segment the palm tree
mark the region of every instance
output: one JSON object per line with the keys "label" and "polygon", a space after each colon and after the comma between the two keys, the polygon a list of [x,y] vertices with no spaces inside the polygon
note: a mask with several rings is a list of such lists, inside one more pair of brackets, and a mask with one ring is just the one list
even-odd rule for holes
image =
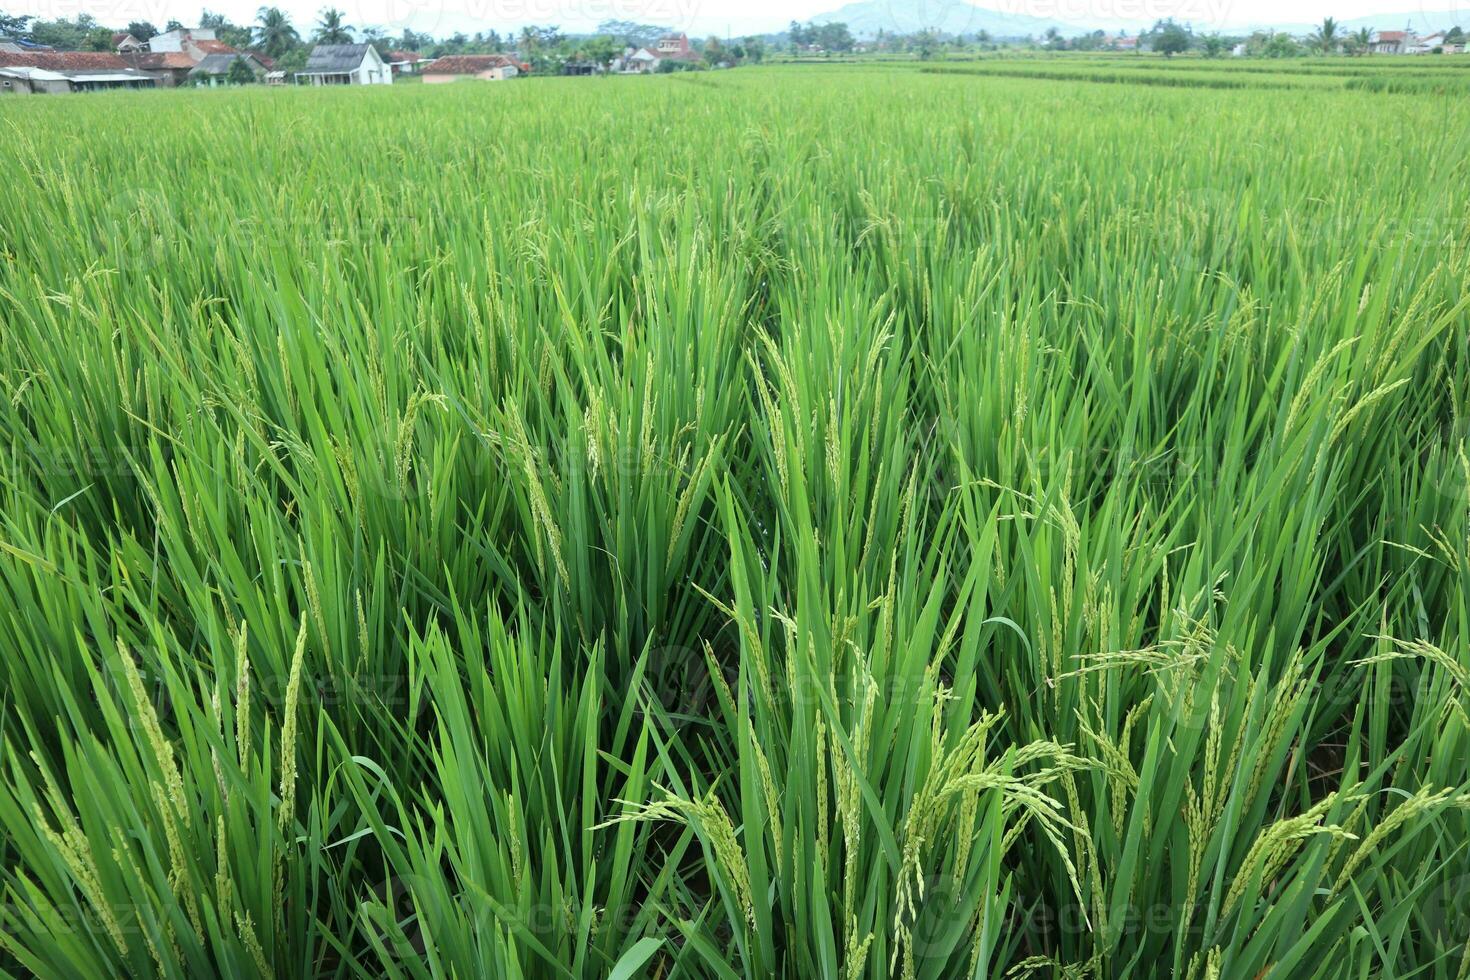
{"label": "palm tree", "polygon": [[1370,28],[1364,27],[1351,36],[1351,40],[1355,49],[1357,54],[1361,56],[1369,51],[1372,41],[1372,32]]}
{"label": "palm tree", "polygon": [[343,23],[344,13],[334,8],[328,7],[321,12],[314,40],[318,43],[325,44],[350,44],[352,40],[349,27]]}
{"label": "palm tree", "polygon": [[257,13],[257,22],[253,29],[257,43],[268,56],[279,59],[300,41],[299,35],[284,12],[276,7],[261,7]]}
{"label": "palm tree", "polygon": [[1339,41],[1338,24],[1333,17],[1326,17],[1319,28],[1312,34],[1312,42],[1321,49],[1324,54],[1330,54],[1337,48]]}

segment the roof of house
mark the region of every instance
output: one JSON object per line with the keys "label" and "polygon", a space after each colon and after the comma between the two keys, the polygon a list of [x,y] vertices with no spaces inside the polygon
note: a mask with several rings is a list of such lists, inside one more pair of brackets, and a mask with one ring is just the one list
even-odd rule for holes
{"label": "roof of house", "polygon": [[100,82],[148,82],[156,84],[156,78],[137,72],[125,71],[109,73],[74,73],[68,76],[71,81],[82,84]]}
{"label": "roof of house", "polygon": [[395,50],[388,53],[388,61],[397,63],[410,62],[415,62],[424,60],[423,56],[417,52],[401,50]]}
{"label": "roof of house", "polygon": [[126,69],[110,71],[90,71],[84,70],[58,71],[40,67],[26,66],[14,66],[12,67],[0,67],[0,77],[24,79],[33,82],[50,81],[63,81],[81,84],[108,82],[123,82],[156,84],[156,77]]}
{"label": "roof of house", "polygon": [[211,75],[226,75],[236,60],[244,60],[248,62],[257,60],[251,55],[236,53],[222,54],[217,53],[207,55],[194,68],[192,73]]}
{"label": "roof of house", "polygon": [[1377,41],[1386,42],[1401,41],[1407,36],[1405,31],[1380,31],[1377,36]]}
{"label": "roof of house", "polygon": [[194,40],[213,40],[217,38],[217,33],[214,28],[190,27],[182,27],[166,31],[159,34],[154,37],[188,37]]}
{"label": "roof of house", "polygon": [[367,44],[351,44],[349,45],[318,45],[314,47],[303,70],[304,73],[348,73],[357,70],[372,48]]}
{"label": "roof of house", "polygon": [[125,58],[131,66],[144,70],[189,70],[195,67],[195,62],[189,55],[182,52],[138,52],[125,54]]}
{"label": "roof of house", "polygon": [[29,67],[61,72],[125,70],[130,67],[123,58],[113,52],[27,52],[23,53],[0,53],[0,67]]}
{"label": "roof of house", "polygon": [[142,43],[135,37],[127,32],[119,32],[112,35],[111,43],[114,48],[126,41],[132,40],[135,43]]}
{"label": "roof of house", "polygon": [[207,39],[195,39],[192,44],[207,55],[218,54],[231,54],[236,53],[236,49],[229,45],[217,40]]}
{"label": "roof of house", "polygon": [[531,68],[506,55],[496,54],[494,55],[465,55],[445,56],[434,60],[421,69],[423,74],[469,75],[504,67],[511,66],[527,73]]}
{"label": "roof of house", "polygon": [[26,67],[0,68],[0,77],[16,78],[34,81],[62,81],[67,80],[67,76],[59,73],[38,68]]}

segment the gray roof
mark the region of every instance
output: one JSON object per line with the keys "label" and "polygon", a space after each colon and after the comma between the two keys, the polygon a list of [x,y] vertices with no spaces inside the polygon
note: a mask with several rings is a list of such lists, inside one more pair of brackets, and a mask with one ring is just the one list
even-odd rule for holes
{"label": "gray roof", "polygon": [[226,75],[236,59],[245,59],[252,72],[264,67],[255,62],[254,58],[247,54],[228,53],[207,54],[189,74],[220,75]]}
{"label": "gray roof", "polygon": [[343,73],[352,72],[358,69],[371,47],[367,44],[355,44],[351,45],[318,45],[313,48],[303,72],[308,73]]}

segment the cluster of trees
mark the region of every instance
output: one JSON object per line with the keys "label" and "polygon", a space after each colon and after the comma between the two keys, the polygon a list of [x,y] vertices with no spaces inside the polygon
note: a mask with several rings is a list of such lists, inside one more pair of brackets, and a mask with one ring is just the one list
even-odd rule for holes
{"label": "cluster of trees", "polygon": [[[0,13],[0,36],[30,41],[63,50],[90,51],[107,51],[112,49],[112,35],[120,29],[144,38],[160,32],[151,24],[139,20],[121,28],[115,28],[102,25],[91,14],[81,13],[74,19],[61,18],[49,20]],[[179,25],[170,22],[169,30]]]}
{"label": "cluster of trees", "polygon": [[856,41],[847,24],[839,22],[816,25],[809,23],[804,25],[796,21],[792,21],[787,32],[788,41],[794,54],[799,54],[814,49],[819,49],[826,53],[844,53],[852,51],[856,45]]}
{"label": "cluster of trees", "polygon": [[[1151,29],[1139,35],[1139,47],[1169,56],[1195,50],[1207,57],[1220,57],[1242,44],[1247,57],[1286,58],[1310,55],[1365,55],[1370,51],[1372,31],[1366,27],[1349,33],[1333,17],[1327,17],[1312,33],[1300,39],[1283,32],[1264,30],[1247,35],[1230,36],[1215,33],[1197,36],[1188,25],[1181,25],[1171,20],[1159,20]],[[1071,39],[1061,38],[1053,30],[1048,32],[1045,46],[1054,50],[1088,50],[1102,46],[1104,35],[1100,32]],[[1457,27],[1446,33],[1445,44],[1465,44],[1465,33]]]}
{"label": "cluster of trees", "polygon": [[[628,48],[650,47],[672,31],[667,27],[620,20],[609,20],[600,24],[595,34],[578,36],[565,34],[557,27],[530,26],[503,36],[494,30],[470,35],[459,33],[437,40],[428,35],[406,31],[397,42],[404,49],[417,51],[429,57],[464,54],[482,54],[514,51],[539,74],[557,74],[568,63],[592,64],[605,69]],[[713,37],[694,43],[707,65],[757,63],[764,59],[766,46],[762,38],[752,36],[728,41]],[[665,70],[679,70],[688,66],[665,61]]]}

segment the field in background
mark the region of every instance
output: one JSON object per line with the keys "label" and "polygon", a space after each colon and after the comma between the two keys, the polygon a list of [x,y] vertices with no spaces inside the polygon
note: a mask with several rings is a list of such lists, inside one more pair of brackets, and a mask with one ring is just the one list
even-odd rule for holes
{"label": "field in background", "polygon": [[804,66],[670,77],[372,89],[143,93],[2,102],[0,246],[0,971],[47,976],[927,977],[1465,977],[1470,929],[1470,320],[1465,99],[1350,88],[1331,65],[1062,59],[919,70]]}
{"label": "field in background", "polygon": [[1188,56],[1169,58],[1154,54],[1000,51],[984,54],[955,54],[926,61],[902,55],[871,55],[829,59],[817,58],[784,62],[784,66],[808,69],[839,67],[1008,76],[1058,80],[1206,88],[1341,88],[1428,95],[1470,95],[1470,56],[1457,55],[1272,58],[1247,58]]}

